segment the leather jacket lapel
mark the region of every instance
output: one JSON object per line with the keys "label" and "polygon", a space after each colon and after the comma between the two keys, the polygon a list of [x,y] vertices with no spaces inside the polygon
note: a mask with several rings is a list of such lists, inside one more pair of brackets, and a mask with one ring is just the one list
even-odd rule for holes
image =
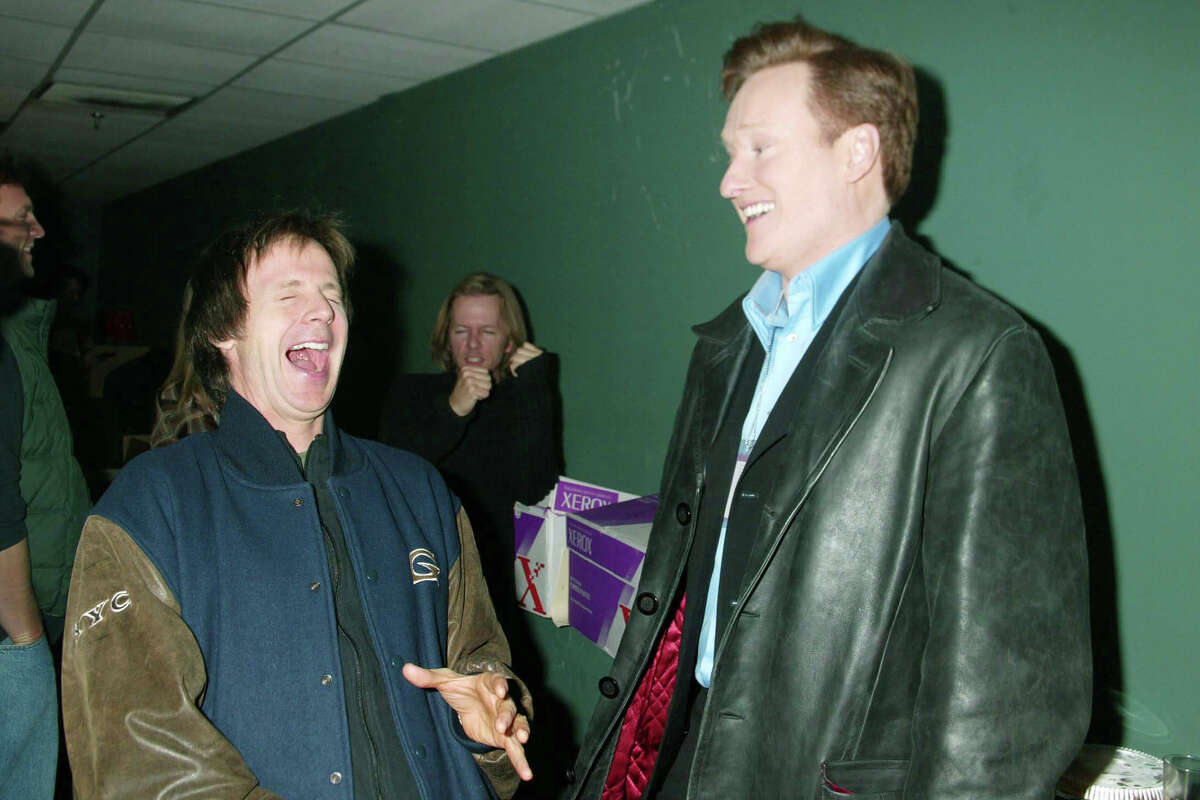
{"label": "leather jacket lapel", "polygon": [[712,348],[706,355],[701,381],[698,388],[697,423],[702,435],[694,438],[696,446],[689,455],[697,475],[702,472],[712,443],[728,411],[736,386],[736,380],[754,342],[754,333],[743,315],[740,298],[714,320],[693,328],[703,343]]}
{"label": "leather jacket lapel", "polygon": [[890,363],[892,350],[856,326],[840,340],[831,342],[803,385],[793,394],[786,440],[780,452],[756,466],[770,468],[775,475],[774,487],[766,497],[763,512],[768,527],[757,538],[748,555],[740,596],[744,600],[796,514],[821,476],[826,466],[870,402]]}

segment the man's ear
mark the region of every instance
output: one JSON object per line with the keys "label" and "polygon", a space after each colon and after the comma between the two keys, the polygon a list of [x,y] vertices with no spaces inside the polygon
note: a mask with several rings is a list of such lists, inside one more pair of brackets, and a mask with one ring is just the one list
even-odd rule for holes
{"label": "man's ear", "polygon": [[869,123],[863,123],[847,129],[841,137],[845,146],[846,179],[850,183],[857,183],[867,176],[880,161],[880,135],[876,126]]}

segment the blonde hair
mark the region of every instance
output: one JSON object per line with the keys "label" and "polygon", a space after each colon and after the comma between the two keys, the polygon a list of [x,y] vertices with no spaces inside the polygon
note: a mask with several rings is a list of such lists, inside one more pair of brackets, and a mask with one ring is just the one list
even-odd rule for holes
{"label": "blonde hair", "polygon": [[178,386],[178,407],[183,408],[192,406],[214,417],[218,415],[218,409],[206,391],[194,367],[192,350],[189,339],[186,335],[184,321],[191,306],[193,294],[190,280],[185,284],[180,322],[176,338],[173,363],[171,369],[160,390],[165,391],[172,385]]}
{"label": "blonde hair", "polygon": [[497,296],[500,301],[500,321],[511,348],[503,356],[500,366],[501,379],[508,375],[507,366],[511,352],[520,348],[528,339],[528,331],[521,308],[511,285],[499,277],[482,272],[466,275],[451,291],[439,308],[431,337],[431,351],[434,361],[447,371],[453,370],[455,365],[449,339],[453,304],[457,298],[467,296]]}

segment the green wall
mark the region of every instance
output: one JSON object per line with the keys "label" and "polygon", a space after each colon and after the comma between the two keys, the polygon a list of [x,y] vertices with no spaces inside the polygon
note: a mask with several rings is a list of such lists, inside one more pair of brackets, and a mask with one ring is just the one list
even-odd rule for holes
{"label": "green wall", "polygon": [[[1028,314],[1047,333],[1071,414],[1088,509],[1098,670],[1096,737],[1158,753],[1200,749],[1200,697],[1194,676],[1200,653],[1196,576],[1200,569],[1197,399],[1200,289],[1193,254],[1200,250],[1200,178],[1194,142],[1200,121],[1200,5],[1193,0],[897,3],[819,0],[803,5],[763,0],[664,0],[426,85],[115,204],[106,210],[102,305],[135,305],[147,335],[170,339],[185,255],[217,227],[259,206],[319,204],[344,211],[363,259],[354,289],[358,314],[337,413],[343,426],[372,431],[380,393],[395,369],[429,370],[426,337],[443,292],[463,273],[483,267],[508,277],[524,293],[540,344],[561,354],[565,452],[570,475],[639,492],[654,491],[691,343],[690,325],[713,316],[757,277],[743,259],[740,226],[716,189],[725,159],[717,137],[725,109],[716,84],[721,53],[754,22],[804,12],[817,24],[906,55],[919,68],[923,107],[920,173],[900,216],[951,262]],[[608,659],[574,632],[536,625],[552,689],[572,710],[577,735]]]}

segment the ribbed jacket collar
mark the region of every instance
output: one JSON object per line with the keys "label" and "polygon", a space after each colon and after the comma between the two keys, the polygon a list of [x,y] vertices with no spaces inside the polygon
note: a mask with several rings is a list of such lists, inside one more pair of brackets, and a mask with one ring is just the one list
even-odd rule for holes
{"label": "ribbed jacket collar", "polygon": [[[215,446],[230,466],[252,484],[270,487],[297,485],[306,481],[285,438],[270,426],[264,416],[231,388],[221,412],[219,427],[215,433]],[[326,410],[324,418],[323,432],[328,441],[332,474],[337,475],[352,472],[359,466],[359,458],[345,449],[343,439],[334,422],[331,410]]]}

